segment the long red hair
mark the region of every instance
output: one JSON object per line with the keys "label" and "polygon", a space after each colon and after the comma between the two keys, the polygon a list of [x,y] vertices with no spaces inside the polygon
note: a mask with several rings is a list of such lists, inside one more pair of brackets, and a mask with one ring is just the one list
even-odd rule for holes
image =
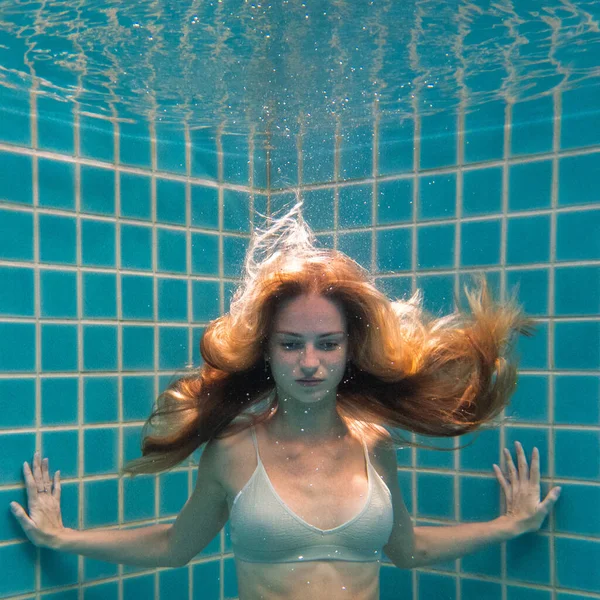
{"label": "long red hair", "polygon": [[348,425],[382,437],[381,426],[387,428],[394,444],[411,444],[397,429],[435,437],[461,436],[492,422],[506,406],[517,382],[516,360],[512,348],[516,334],[531,335],[532,324],[513,299],[504,303],[493,302],[485,278],[480,275],[474,289],[464,288],[470,311],[457,309],[452,314],[437,318],[423,309],[420,290],[409,299],[391,300],[376,288],[372,274],[340,251],[317,247],[312,232],[301,215],[301,200],[286,214],[253,234],[245,262],[243,281],[234,296],[228,313],[211,322],[202,336],[200,348],[204,364],[174,381],[161,393],[143,431],[142,457],[125,464],[122,473],[157,473],[177,465],[210,439],[228,436],[269,417],[278,406],[273,381],[264,362],[264,352],[279,303],[302,294],[316,294],[337,302],[347,316],[349,367],[337,389],[338,412]]}

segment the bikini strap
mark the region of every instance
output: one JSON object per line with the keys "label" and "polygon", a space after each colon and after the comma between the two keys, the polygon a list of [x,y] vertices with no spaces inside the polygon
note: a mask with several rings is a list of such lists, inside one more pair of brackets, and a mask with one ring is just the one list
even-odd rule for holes
{"label": "bikini strap", "polygon": [[255,429],[254,425],[251,426],[251,431],[252,439],[256,454],[257,462],[257,463],[261,463],[259,454],[258,445]]}
{"label": "bikini strap", "polygon": [[365,437],[361,437],[361,445],[362,443],[367,469],[368,469],[371,464],[370,458],[369,456],[368,447],[364,438]]}

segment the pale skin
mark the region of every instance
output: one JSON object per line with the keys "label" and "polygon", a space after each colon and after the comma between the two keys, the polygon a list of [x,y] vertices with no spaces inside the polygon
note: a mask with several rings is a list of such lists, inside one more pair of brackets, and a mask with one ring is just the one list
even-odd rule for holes
{"label": "pale skin", "polygon": [[[337,387],[343,376],[348,356],[347,328],[343,312],[335,303],[317,296],[300,296],[282,305],[276,317],[266,354],[278,394],[279,408],[268,421],[257,428],[260,455],[273,486],[291,510],[307,522],[322,529],[333,528],[351,519],[364,504],[367,482],[361,444],[346,427],[336,410]],[[477,523],[446,527],[413,527],[398,486],[395,452],[384,443],[366,440],[371,462],[392,493],[394,527],[384,552],[399,568],[411,568],[459,557],[491,543],[504,541],[539,529],[559,497],[560,488],[555,487],[540,501],[540,461],[538,448],[533,449],[530,468],[521,444],[515,443],[517,465],[513,462],[510,452],[504,448],[507,477],[496,464],[494,470],[506,499],[506,513],[490,523]],[[173,525],[171,536],[174,550],[180,548],[177,559],[171,566],[185,564],[201,550],[225,524],[234,498],[248,480],[257,466],[249,429],[213,444],[199,468],[199,485]],[[358,600],[376,600],[379,596],[379,563],[324,561],[264,565],[236,560],[240,600],[292,600],[304,598],[309,590],[313,600],[351,598]],[[13,513],[29,539],[37,546],[60,547],[55,542],[64,530],[60,509],[60,476],[57,470],[52,487],[47,458],[35,453],[32,470],[26,461],[23,468],[28,498],[29,514],[15,502]],[[302,378],[318,378],[324,381],[313,387],[302,386],[297,380]]]}

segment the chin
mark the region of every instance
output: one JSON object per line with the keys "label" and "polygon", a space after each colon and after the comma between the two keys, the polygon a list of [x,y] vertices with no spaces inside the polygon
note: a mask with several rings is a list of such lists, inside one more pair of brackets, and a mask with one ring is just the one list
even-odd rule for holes
{"label": "chin", "polygon": [[290,390],[292,396],[302,402],[317,402],[323,400],[329,396],[336,396],[336,389],[331,387],[331,386],[317,390],[313,390],[312,388],[302,388],[300,385],[301,389],[299,391],[296,389],[292,391]]}

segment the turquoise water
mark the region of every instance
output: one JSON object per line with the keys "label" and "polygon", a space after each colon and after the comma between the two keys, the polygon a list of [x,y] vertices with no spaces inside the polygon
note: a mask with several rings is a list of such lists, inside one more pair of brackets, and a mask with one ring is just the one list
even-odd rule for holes
{"label": "turquoise water", "polygon": [[[9,501],[27,504],[20,467],[38,448],[62,474],[64,524],[76,528],[145,525],[172,522],[193,490],[198,453],[167,475],[120,480],[118,467],[138,455],[141,428],[157,395],[186,364],[200,365],[198,342],[208,321],[227,311],[257,214],[274,212],[302,194],[305,216],[322,244],[343,250],[375,274],[378,287],[396,298],[423,288],[426,307],[437,313],[453,310],[453,293],[482,269],[500,297],[519,285],[519,300],[539,324],[535,337],[520,341],[521,377],[508,412],[513,422],[484,432],[471,447],[452,453],[398,449],[399,483],[416,526],[492,520],[501,513],[504,499],[491,467],[515,440],[541,451],[542,497],[557,484],[564,492],[540,531],[451,562],[411,573],[382,564],[381,599],[574,600],[600,597],[600,228],[600,5],[596,2],[277,2],[58,2],[0,1],[0,468],[0,598],[76,598],[80,589],[102,598],[221,599],[237,597],[237,585],[227,526],[187,568],[146,572],[66,554],[34,551],[8,512]],[[437,440],[438,445],[458,445],[459,440]]]}
{"label": "turquoise water", "polygon": [[128,3],[100,0],[66,0],[51,2],[28,0],[2,3],[0,22],[0,84],[77,104],[79,109],[110,118],[152,118],[160,122],[195,127],[222,127],[234,133],[249,129],[297,132],[298,127],[321,123],[335,118],[347,123],[370,122],[376,102],[378,114],[408,118],[498,100],[512,103],[540,98],[552,92],[586,88],[597,85],[600,72],[599,10],[596,2],[459,2],[419,1],[343,2],[163,2]]}

